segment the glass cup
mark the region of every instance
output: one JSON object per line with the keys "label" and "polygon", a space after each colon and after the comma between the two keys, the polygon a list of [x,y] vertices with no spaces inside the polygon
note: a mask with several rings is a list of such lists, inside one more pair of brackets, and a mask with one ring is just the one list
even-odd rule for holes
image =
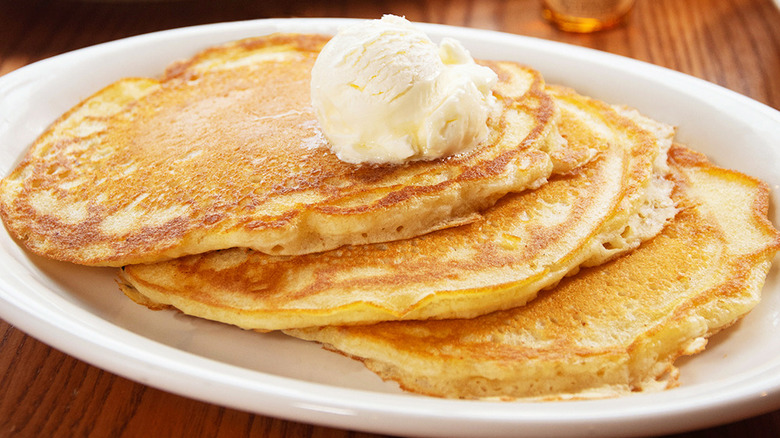
{"label": "glass cup", "polygon": [[620,24],[626,19],[634,4],[634,0],[542,0],[542,16],[561,30],[573,32],[587,33],[614,27]]}

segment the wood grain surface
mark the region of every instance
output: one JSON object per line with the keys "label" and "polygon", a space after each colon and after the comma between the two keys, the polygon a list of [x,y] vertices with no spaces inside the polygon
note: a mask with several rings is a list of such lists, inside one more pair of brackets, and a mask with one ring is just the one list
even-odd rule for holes
{"label": "wood grain surface", "polygon": [[[497,30],[589,47],[653,63],[713,82],[780,110],[780,13],[770,0],[638,0],[627,24],[616,29],[587,35],[564,33],[542,21],[538,0],[425,0],[368,1],[288,0],[132,1],[0,0],[0,75],[45,58],[90,45],[154,31],[192,25],[270,17],[341,17],[376,18],[385,13],[404,15],[411,20]],[[92,366],[37,341],[5,322],[0,320],[0,437],[57,437],[84,436],[109,437],[162,436],[211,437],[291,437],[366,438],[378,435],[316,426],[255,415],[177,396],[128,380]],[[780,410],[735,423],[677,435],[681,437],[780,437]]]}

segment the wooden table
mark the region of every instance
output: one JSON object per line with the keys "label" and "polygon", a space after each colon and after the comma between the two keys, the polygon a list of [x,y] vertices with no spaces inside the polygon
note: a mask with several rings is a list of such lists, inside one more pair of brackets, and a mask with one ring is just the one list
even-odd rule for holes
{"label": "wooden table", "polygon": [[[498,30],[585,46],[650,62],[716,83],[780,110],[780,13],[769,0],[638,0],[629,23],[617,29],[588,35],[560,33],[541,19],[538,0],[399,0],[388,2],[353,0],[324,0],[108,1],[0,0],[0,74],[5,74],[26,64],[85,46],[152,31],[199,24],[271,17],[343,17],[376,18],[385,13],[404,15],[411,20]],[[51,436],[140,436],[154,430],[156,436],[290,437],[369,438],[376,435],[321,427],[260,416],[184,398],[121,378],[50,348],[0,320],[0,436],[46,437]],[[780,410],[725,426],[678,435],[688,437],[780,436]]]}

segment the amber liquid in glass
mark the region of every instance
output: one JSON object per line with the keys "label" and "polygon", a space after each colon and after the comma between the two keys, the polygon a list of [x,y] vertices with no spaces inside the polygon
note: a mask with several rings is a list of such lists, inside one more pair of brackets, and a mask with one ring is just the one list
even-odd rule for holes
{"label": "amber liquid in glass", "polygon": [[585,33],[612,28],[623,22],[633,6],[634,0],[542,0],[542,9],[543,17],[560,29],[565,31]]}

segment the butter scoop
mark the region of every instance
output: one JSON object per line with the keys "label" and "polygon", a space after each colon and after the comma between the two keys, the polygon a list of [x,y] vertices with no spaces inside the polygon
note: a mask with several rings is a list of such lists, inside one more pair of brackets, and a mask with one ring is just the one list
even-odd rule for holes
{"label": "butter scoop", "polygon": [[495,99],[491,90],[497,81],[497,75],[489,68],[476,64],[467,50],[456,39],[444,38],[438,46],[424,33],[402,17],[386,15],[380,20],[367,20],[343,28],[324,46],[313,67],[311,82],[312,104],[324,135],[328,139],[331,149],[341,160],[352,163],[402,163],[414,160],[430,160],[466,151],[484,141],[488,135],[487,119]]}

